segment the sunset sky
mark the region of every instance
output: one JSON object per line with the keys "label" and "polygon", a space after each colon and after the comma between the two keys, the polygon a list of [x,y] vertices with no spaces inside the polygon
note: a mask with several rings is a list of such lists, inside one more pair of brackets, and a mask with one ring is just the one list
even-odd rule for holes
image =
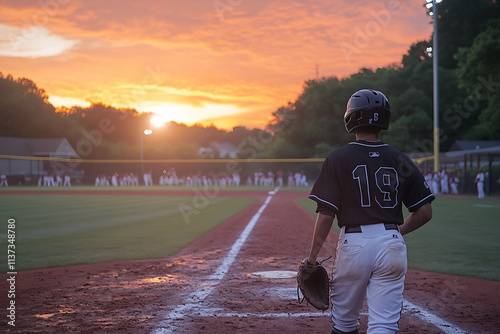
{"label": "sunset sky", "polygon": [[301,92],[305,80],[326,76],[344,77],[357,72],[362,67],[377,68],[399,61],[412,43],[430,38],[432,31],[431,19],[426,13],[424,0],[370,0],[159,0],[141,1],[119,0],[0,0],[0,73],[31,79],[50,96],[50,102],[56,106],[87,106],[92,102],[101,102],[118,107],[128,107],[157,113],[166,119],[189,124],[197,123],[229,129],[237,125],[263,128],[271,118],[272,112],[296,98]]}

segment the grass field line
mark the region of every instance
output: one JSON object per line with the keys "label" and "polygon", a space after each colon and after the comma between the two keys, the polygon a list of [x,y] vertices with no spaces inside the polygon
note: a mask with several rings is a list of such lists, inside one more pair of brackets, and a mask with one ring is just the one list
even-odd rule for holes
{"label": "grass field line", "polygon": [[186,299],[184,302],[179,305],[173,310],[167,313],[164,318],[160,323],[159,327],[153,332],[156,334],[168,334],[173,333],[176,327],[174,321],[183,318],[186,312],[193,313],[193,309],[198,308],[200,304],[215,288],[220,282],[234,262],[238,254],[260,217],[262,213],[270,202],[272,198],[272,196],[276,194],[276,189],[272,194],[270,193],[263,204],[249,222],[243,231],[233,245],[228,253],[224,258],[221,264],[210,277],[208,281],[201,284],[201,288],[192,292]]}

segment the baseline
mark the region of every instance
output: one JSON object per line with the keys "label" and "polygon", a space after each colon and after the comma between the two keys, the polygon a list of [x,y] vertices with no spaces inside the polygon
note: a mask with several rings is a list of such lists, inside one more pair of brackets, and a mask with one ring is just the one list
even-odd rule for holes
{"label": "baseline", "polygon": [[209,278],[209,280],[201,284],[199,289],[190,293],[183,304],[179,305],[173,310],[166,314],[164,318],[160,323],[158,328],[152,333],[159,334],[171,334],[176,327],[175,320],[183,319],[186,312],[192,313],[199,305],[214,289],[218,285],[230,268],[244,243],[256,224],[262,213],[268,205],[272,198],[276,193],[278,189],[278,188],[272,193],[270,192],[264,203],[257,212],[251,219],[230,250],[223,260],[221,264]]}

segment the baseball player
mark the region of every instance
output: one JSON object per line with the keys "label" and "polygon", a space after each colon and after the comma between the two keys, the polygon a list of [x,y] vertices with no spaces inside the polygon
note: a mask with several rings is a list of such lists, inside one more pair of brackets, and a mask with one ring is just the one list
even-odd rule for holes
{"label": "baseball player", "polygon": [[8,183],[7,178],[5,174],[1,174],[0,177],[0,187],[3,186],[8,187]]}
{"label": "baseball player", "polygon": [[284,174],[282,170],[278,170],[276,173],[276,183],[278,187],[284,186],[283,185],[283,174]]}
{"label": "baseball player", "polygon": [[[346,130],[355,134],[356,140],[328,155],[308,197],[317,203],[317,214],[308,262],[316,263],[317,257],[336,217],[341,228],[330,282],[332,307],[331,316],[333,323],[332,333],[358,333],[360,311],[366,296],[368,307],[368,334],[383,333],[396,333],[403,304],[403,293],[407,262],[406,246],[402,236],[417,229],[429,221],[432,215],[431,201],[435,198],[419,170],[407,156],[379,140],[379,134],[382,129],[388,129],[391,113],[388,101],[384,94],[376,90],[364,89],[353,94],[348,102],[344,120]],[[402,212],[402,204],[409,209],[410,215],[404,220]]]}
{"label": "baseball player", "polygon": [[64,186],[72,187],[71,186],[71,177],[67,172],[64,177],[63,187]]}
{"label": "baseball player", "polygon": [[483,174],[481,167],[480,169],[479,167],[478,172],[474,180],[475,184],[476,183],[478,194],[478,198],[481,199],[485,197],[484,186],[484,182],[485,178],[484,173]]}
{"label": "baseball player", "polygon": [[448,182],[449,183],[447,172],[443,169],[442,168],[440,175],[441,189],[441,193],[444,194],[448,194],[449,192]]}
{"label": "baseball player", "polygon": [[459,180],[457,176],[453,174],[450,178],[449,181],[453,196],[458,194],[458,186]]}

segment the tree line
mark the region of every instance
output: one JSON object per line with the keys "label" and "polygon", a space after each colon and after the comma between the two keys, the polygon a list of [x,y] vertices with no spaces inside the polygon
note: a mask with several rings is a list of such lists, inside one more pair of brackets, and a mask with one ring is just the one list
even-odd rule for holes
{"label": "tree line", "polygon": [[[167,131],[156,131],[154,136],[143,137],[144,159],[197,158],[200,147],[210,146],[214,142],[229,143],[237,147],[239,158],[298,158],[323,157],[329,152],[354,138],[344,130],[343,117],[347,101],[352,93],[363,88],[372,88],[384,92],[390,101],[392,113],[390,129],[381,138],[404,152],[431,152],[433,147],[433,107],[432,58],[427,49],[433,44],[431,39],[412,44],[399,63],[376,69],[363,68],[346,78],[330,77],[306,81],[298,98],[272,112],[272,119],[264,130],[238,126],[229,131],[218,129],[213,126],[188,125],[169,122]],[[442,151],[447,151],[456,140],[500,140],[500,4],[493,0],[469,1],[468,0],[441,1],[438,12],[440,143]],[[31,80],[0,73],[0,136],[44,138],[65,136],[74,147],[86,136],[100,141],[83,159],[135,159],[139,157],[142,130],[150,127],[151,113],[139,113],[136,109],[118,108],[100,103],[95,103],[88,107],[56,108],[48,102],[48,94]],[[225,158],[214,146],[214,158]]]}
{"label": "tree line", "polygon": [[[346,78],[330,77],[306,81],[301,95],[294,101],[276,110],[269,127],[275,130],[275,140],[261,155],[277,157],[322,157],[332,150],[352,140],[353,136],[346,133],[342,122],[346,104],[351,94],[360,89],[371,88],[384,92],[390,101],[392,113],[389,131],[383,131],[381,138],[404,152],[433,152],[433,62],[429,49],[433,43],[432,38],[414,43],[399,62],[386,67],[374,69],[363,68]],[[488,0],[475,1],[455,0],[438,3],[438,47],[440,151],[447,151],[456,140],[500,140],[500,5],[498,1]]]}
{"label": "tree line", "polygon": [[[144,136],[144,129],[153,128],[150,122],[154,114],[146,112],[142,113],[130,108],[119,108],[101,103],[94,103],[86,108],[79,106],[56,108],[48,102],[48,95],[31,80],[26,78],[15,78],[11,75],[3,75],[0,71],[0,111],[1,115],[0,136],[35,138],[43,138],[66,137],[75,149],[79,147],[79,143],[88,142],[95,144],[90,148],[86,147],[76,152],[85,159],[138,159],[142,138],[144,159],[184,158],[196,158],[200,147],[210,147],[213,142],[228,143],[236,147],[243,139],[263,130],[245,128],[238,126],[229,131],[219,129],[214,126],[188,125],[171,122],[164,125],[167,129],[154,131],[154,135]],[[213,157],[224,158],[223,153],[218,152],[215,145]]]}

